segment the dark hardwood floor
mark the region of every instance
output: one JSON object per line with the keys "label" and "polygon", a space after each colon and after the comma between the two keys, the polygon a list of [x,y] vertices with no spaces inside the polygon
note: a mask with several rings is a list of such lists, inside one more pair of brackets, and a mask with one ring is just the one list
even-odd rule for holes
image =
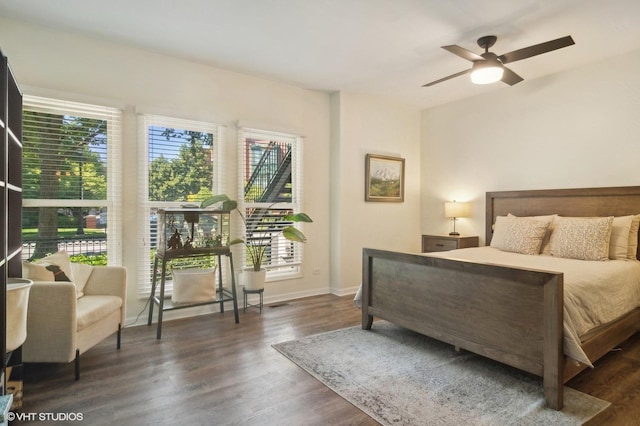
{"label": "dark hardwood floor", "polygon": [[[240,313],[240,324],[234,324],[233,311],[165,322],[161,340],[156,340],[156,327],[139,326],[123,329],[121,350],[115,350],[115,335],[81,356],[81,380],[74,381],[73,364],[26,364],[22,413],[81,413],[85,425],[171,425],[377,425],[375,421],[327,388],[272,348],[271,344],[304,336],[360,324],[360,311],[353,306],[351,296],[342,297],[323,295],[266,306],[261,314],[254,309]],[[640,413],[640,334],[621,345],[622,350],[610,353],[599,362],[595,370],[584,372],[568,384],[572,387],[613,403],[602,424],[619,425],[637,424]],[[36,419],[32,422],[13,422],[13,424],[47,424]]]}

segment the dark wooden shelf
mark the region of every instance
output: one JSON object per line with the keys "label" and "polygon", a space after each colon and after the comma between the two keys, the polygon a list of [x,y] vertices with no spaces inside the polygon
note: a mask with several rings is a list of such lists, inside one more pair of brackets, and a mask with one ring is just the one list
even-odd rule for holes
{"label": "dark wooden shelf", "polygon": [[[9,66],[7,58],[0,51],[0,79],[1,83],[0,98],[0,136],[2,143],[2,148],[0,152],[0,194],[0,208],[1,216],[0,235],[2,242],[0,249],[0,351],[3,357],[0,386],[1,386],[1,395],[5,395],[5,371],[8,360],[6,352],[6,287],[7,277],[22,277],[22,261],[21,257],[22,243],[22,101],[22,94]],[[11,363],[15,363],[14,356]]]}

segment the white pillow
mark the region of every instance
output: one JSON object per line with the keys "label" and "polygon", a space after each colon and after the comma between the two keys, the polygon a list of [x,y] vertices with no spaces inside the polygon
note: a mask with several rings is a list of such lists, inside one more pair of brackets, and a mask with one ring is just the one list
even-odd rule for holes
{"label": "white pillow", "polygon": [[[64,251],[60,251],[35,262],[23,262],[22,267],[22,273],[23,277],[35,281],[48,281],[73,282],[74,279],[68,254]],[[77,287],[76,288],[76,295],[80,297]]]}
{"label": "white pillow", "polygon": [[490,246],[498,249],[504,251],[533,255],[539,254],[542,242],[548,227],[548,222],[527,218],[520,218],[512,215],[510,216],[497,216],[494,231],[491,241]]}
{"label": "white pillow", "polygon": [[172,271],[173,279],[173,287],[171,299],[174,303],[211,301],[215,299],[216,295],[215,282],[215,268],[207,268],[203,269],[193,268],[187,269],[175,269]]}
{"label": "white pillow", "polygon": [[613,220],[613,216],[608,217],[596,218],[564,217],[557,217],[554,222],[554,229],[552,234],[550,243],[552,256],[584,260],[593,260],[604,261],[609,259],[609,247]]}
{"label": "white pillow", "polygon": [[93,265],[82,264],[78,263],[71,263],[71,268],[74,278],[74,282],[76,286],[76,290],[78,297],[84,296],[84,288],[90,276],[93,271],[94,267]]}
{"label": "white pillow", "polygon": [[23,277],[37,281],[73,281],[73,277],[68,254],[64,251],[60,251],[56,253],[41,259],[35,262],[23,262]]}
{"label": "white pillow", "polygon": [[610,240],[609,255],[609,259],[616,260],[624,260],[628,259],[628,248],[629,244],[630,230],[633,218],[633,214],[628,216],[616,217],[615,216],[612,224],[612,228]]}

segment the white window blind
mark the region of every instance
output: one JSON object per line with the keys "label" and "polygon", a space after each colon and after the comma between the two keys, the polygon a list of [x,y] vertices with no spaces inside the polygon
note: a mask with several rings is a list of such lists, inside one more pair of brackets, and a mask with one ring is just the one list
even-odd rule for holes
{"label": "white window blind", "polygon": [[[241,128],[238,133],[239,183],[238,193],[243,195],[238,197],[238,207],[245,215],[246,223],[237,223],[242,228],[237,232],[247,240],[265,246],[266,259],[263,265],[267,270],[267,278],[271,280],[299,275],[303,256],[303,244],[295,243],[284,238],[280,230],[293,223],[283,220],[285,214],[301,212],[302,199],[301,168],[302,140],[300,136],[249,128]],[[242,266],[246,268],[252,265],[244,252]],[[302,228],[302,224],[296,222],[295,227]]]}
{"label": "white window blind", "polygon": [[[223,174],[223,153],[218,142],[222,136],[223,128],[217,124],[152,115],[140,115],[139,120],[139,180],[138,184],[140,201],[138,230],[140,234],[138,280],[139,284],[138,291],[141,296],[148,296],[151,291],[154,255],[158,239],[158,222],[157,211],[161,208],[178,208],[184,204],[198,204],[207,197],[218,193]],[[171,267],[185,267],[185,261],[190,266],[212,267],[212,259],[202,259],[202,264],[188,260],[173,260]],[[172,284],[170,278],[165,284],[165,292],[171,294]],[[172,269],[168,268],[169,278]]]}
{"label": "white window blind", "polygon": [[71,255],[81,256],[78,262],[101,263],[94,258],[106,254],[108,264],[120,265],[122,260],[121,245],[122,190],[121,181],[121,110],[112,107],[25,95],[23,105],[23,242],[25,246],[23,258],[37,258],[63,248]]}

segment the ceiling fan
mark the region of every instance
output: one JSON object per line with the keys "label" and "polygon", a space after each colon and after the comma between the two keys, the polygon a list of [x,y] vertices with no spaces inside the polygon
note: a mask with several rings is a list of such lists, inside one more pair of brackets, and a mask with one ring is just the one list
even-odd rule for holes
{"label": "ceiling fan", "polygon": [[496,36],[491,35],[478,38],[477,43],[480,47],[485,49],[485,52],[480,55],[456,45],[441,46],[442,48],[473,63],[471,68],[423,85],[423,87],[428,87],[471,72],[471,80],[476,84],[487,84],[502,80],[505,84],[513,85],[523,80],[523,78],[508,68],[503,65],[525,59],[575,44],[571,36],[567,36],[513,51],[499,56],[489,50],[497,40]]}

